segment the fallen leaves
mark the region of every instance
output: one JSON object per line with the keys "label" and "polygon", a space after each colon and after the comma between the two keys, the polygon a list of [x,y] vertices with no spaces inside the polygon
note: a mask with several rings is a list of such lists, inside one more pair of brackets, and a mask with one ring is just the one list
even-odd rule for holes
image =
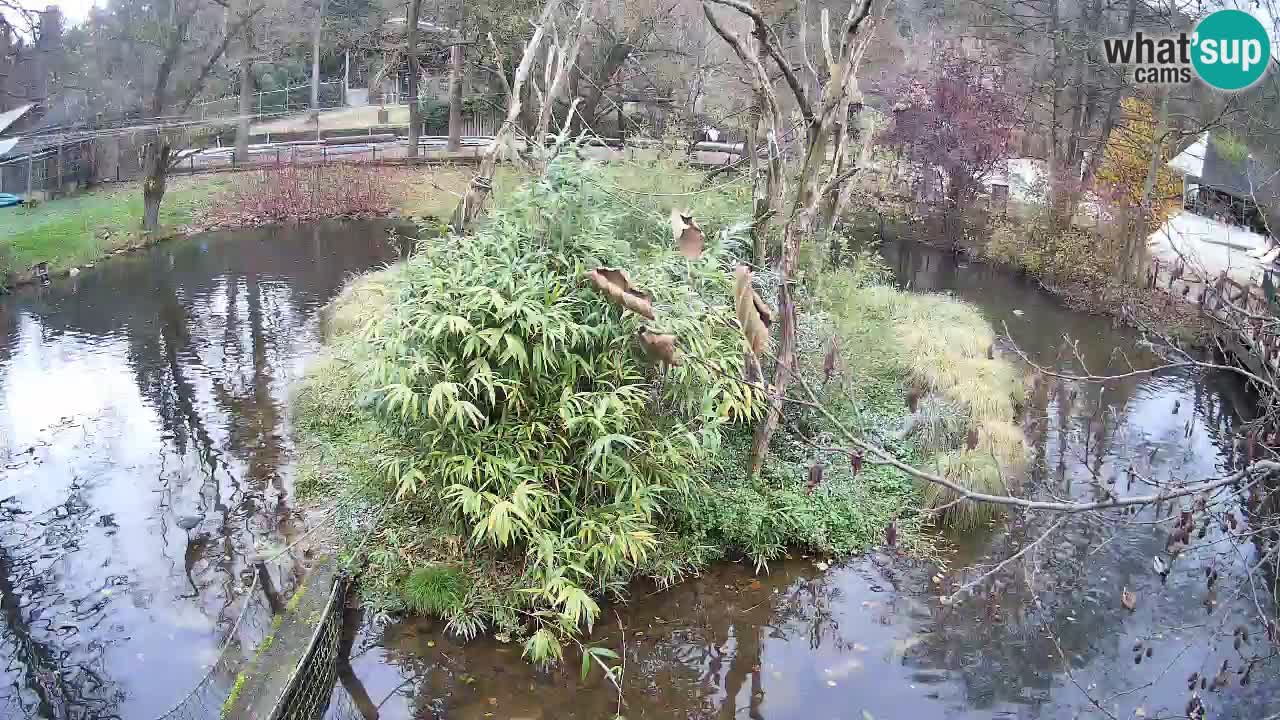
{"label": "fallen leaves", "polygon": [[1136,610],[1137,600],[1137,595],[1126,587],[1122,589],[1121,598],[1120,598],[1122,607],[1132,612]]}
{"label": "fallen leaves", "polygon": [[736,314],[748,346],[757,355],[766,351],[769,345],[769,329],[773,320],[773,311],[754,290],[751,283],[751,273],[747,265],[740,265],[734,270],[735,286],[734,290]]}
{"label": "fallen leaves", "polygon": [[587,272],[587,280],[612,303],[625,308],[649,320],[655,320],[651,297],[646,293],[632,286],[630,279],[624,271],[615,268],[601,267]]}
{"label": "fallen leaves", "polygon": [[680,253],[690,260],[696,260],[702,255],[705,245],[705,236],[690,213],[672,208],[671,223],[673,238],[676,243]]}

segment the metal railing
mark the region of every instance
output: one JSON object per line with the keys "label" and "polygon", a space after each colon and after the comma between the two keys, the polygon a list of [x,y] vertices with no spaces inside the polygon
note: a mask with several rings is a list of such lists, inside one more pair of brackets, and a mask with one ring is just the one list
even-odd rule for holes
{"label": "metal railing", "polygon": [[[303,111],[311,109],[310,97],[312,85],[308,84],[255,92],[250,109],[257,118]],[[239,114],[239,95],[234,95],[196,104],[191,112],[193,117],[203,120],[226,117],[233,117]],[[346,88],[343,80],[320,82],[319,95],[319,109],[331,109],[346,106]]]}

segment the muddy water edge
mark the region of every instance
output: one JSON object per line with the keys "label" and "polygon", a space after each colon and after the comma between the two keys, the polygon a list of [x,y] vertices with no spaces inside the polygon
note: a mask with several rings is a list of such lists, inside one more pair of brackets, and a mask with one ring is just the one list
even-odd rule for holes
{"label": "muddy water edge", "polygon": [[[388,241],[387,224],[363,223],[211,234],[106,261],[80,275],[0,300],[0,717],[155,718],[202,676],[234,616],[252,552],[289,546],[306,522],[292,503],[287,394],[320,342],[316,313],[349,276],[397,257],[403,245]],[[1183,557],[1163,587],[1150,569],[1150,557],[1164,546],[1164,532],[1142,524],[1110,528],[1085,517],[1071,519],[1034,554],[1035,572],[1012,566],[974,598],[946,607],[938,596],[1021,547],[1057,518],[1019,517],[956,541],[947,570],[918,565],[885,550],[832,565],[798,555],[759,575],[740,565],[721,565],[664,593],[636,587],[630,605],[607,608],[593,640],[623,652],[623,714],[629,718],[981,718],[1168,717],[1182,714],[1190,672],[1214,674],[1225,658],[1240,669],[1230,630],[1247,619],[1251,599],[1222,592],[1211,614],[1204,609],[1203,558]],[[1035,458],[1026,488],[1054,496],[1093,497],[1093,477],[1121,477],[1129,464],[1159,476],[1208,477],[1233,464],[1232,430],[1251,405],[1233,377],[1167,375],[1134,379],[1104,388],[1047,382],[1029,400],[1026,427]],[[545,673],[521,661],[519,644],[485,638],[461,644],[434,621],[364,617],[352,610],[357,637],[338,692],[355,701],[334,703],[330,717],[433,718],[605,718],[619,711],[619,695],[597,670],[583,683],[575,662]],[[1078,370],[1061,337],[1071,335],[1094,373],[1124,362],[1152,362],[1133,334],[1101,318],[1074,313],[1012,276],[917,246],[897,245],[884,251],[900,283],[917,291],[952,292],[974,303],[1038,363]],[[1250,684],[1204,695],[1211,718],[1258,718],[1280,710],[1280,670],[1273,659],[1255,668]],[[295,584],[310,560],[300,548],[284,557],[277,581]],[[1135,613],[1120,608],[1119,593],[1127,586],[1141,598]],[[1145,492],[1118,481],[1115,492]]]}

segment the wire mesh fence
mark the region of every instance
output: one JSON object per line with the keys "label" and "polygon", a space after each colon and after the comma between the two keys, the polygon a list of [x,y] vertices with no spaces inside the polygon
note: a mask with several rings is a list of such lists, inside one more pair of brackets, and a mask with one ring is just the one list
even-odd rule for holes
{"label": "wire mesh fence", "polygon": [[241,681],[240,673],[247,665],[258,645],[271,632],[272,612],[259,577],[255,574],[252,584],[246,589],[239,613],[226,635],[217,659],[198,683],[169,709],[157,716],[156,720],[215,720],[221,718],[224,704]]}
{"label": "wire mesh fence", "polygon": [[333,695],[341,655],[345,599],[348,586],[348,579],[340,574],[335,579],[327,604],[309,644],[276,703],[269,720],[318,720],[324,716]]}
{"label": "wire mesh fence", "polygon": [[[250,104],[251,112],[258,117],[283,114],[311,109],[311,84],[300,85],[255,92]],[[197,104],[192,114],[202,120],[224,117],[231,117],[239,114],[239,96],[235,95]],[[341,107],[346,104],[346,88],[342,80],[319,83],[319,108],[326,109]]]}

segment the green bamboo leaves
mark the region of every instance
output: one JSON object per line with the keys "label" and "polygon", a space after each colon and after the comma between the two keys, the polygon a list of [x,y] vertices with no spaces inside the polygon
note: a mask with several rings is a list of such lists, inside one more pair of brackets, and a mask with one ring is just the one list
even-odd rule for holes
{"label": "green bamboo leaves", "polygon": [[[635,212],[577,176],[590,170],[568,164],[553,167],[547,183],[531,183],[514,192],[466,242],[435,243],[408,260],[386,287],[387,307],[364,327],[353,363],[378,424],[394,435],[396,449],[383,469],[405,507],[446,527],[479,566],[501,566],[529,633],[524,652],[537,661],[557,661],[565,635],[591,627],[601,611],[595,599],[651,565],[680,503],[689,503],[720,439],[721,424],[757,413],[759,398],[732,381],[744,362],[734,328],[711,318],[729,316],[729,282],[720,259],[704,246],[696,263],[674,252],[642,253],[635,234],[660,239],[668,232],[660,214],[647,211],[638,230]],[[667,366],[659,379],[651,368],[653,361]],[[681,361],[680,352],[698,356],[699,362]]]}

